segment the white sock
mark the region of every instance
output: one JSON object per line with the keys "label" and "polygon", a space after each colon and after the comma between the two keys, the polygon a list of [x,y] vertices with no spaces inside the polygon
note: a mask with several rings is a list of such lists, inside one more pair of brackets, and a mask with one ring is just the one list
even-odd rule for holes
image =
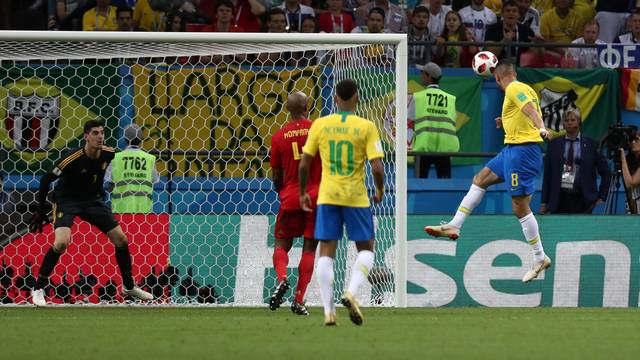
{"label": "white sock", "polygon": [[323,256],[318,259],[316,272],[320,288],[321,299],[324,309],[325,316],[335,312],[335,307],[333,295],[333,286],[334,276],[333,265],[334,259],[327,256]]}
{"label": "white sock", "polygon": [[531,246],[534,258],[534,261],[538,262],[544,259],[545,255],[541,239],[539,235],[539,229],[537,221],[533,213],[530,213],[524,217],[519,220],[521,224],[524,235],[526,239]]}
{"label": "white sock", "polygon": [[355,295],[358,289],[363,282],[367,280],[369,272],[373,265],[374,261],[374,252],[367,250],[363,250],[358,252],[358,254],[352,268],[352,274],[348,288],[348,290],[351,294]]}
{"label": "white sock", "polygon": [[486,192],[486,190],[474,184],[472,184],[468,192],[461,202],[459,207],[453,219],[448,223],[451,225],[460,229],[467,217],[471,214],[474,209],[481,201],[483,197]]}

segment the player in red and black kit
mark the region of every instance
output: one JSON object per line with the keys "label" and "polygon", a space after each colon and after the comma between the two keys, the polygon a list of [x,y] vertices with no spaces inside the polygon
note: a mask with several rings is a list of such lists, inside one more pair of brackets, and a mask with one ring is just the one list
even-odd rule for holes
{"label": "player in red and black kit", "polygon": [[53,220],[55,240],[43,259],[35,286],[31,293],[32,303],[37,306],[47,306],[43,290],[49,281],[49,277],[60,257],[71,241],[71,228],[76,216],[95,226],[109,238],[115,246],[115,257],[121,273],[123,284],[123,295],[135,297],[142,300],[152,300],[153,296],[135,285],[132,276],[132,263],[127,239],[109,207],[105,206],[103,185],[105,170],[114,157],[114,149],[104,146],[104,125],[96,120],[90,120],[84,126],[85,146],[71,151],[56,164],[53,169],[42,177],[38,194],[39,207],[29,220],[29,229],[33,232],[42,232],[44,224],[48,223],[48,208],[46,199],[50,184],[57,179],[59,179],[53,193]]}
{"label": "player in red and black kit", "polygon": [[291,307],[292,312],[301,315],[308,315],[309,313],[304,304],[304,297],[307,286],[312,277],[317,241],[313,238],[316,213],[315,209],[321,173],[321,165],[319,155],[313,160],[308,183],[308,190],[312,200],[313,212],[306,212],[301,209],[299,199],[298,167],[302,154],[302,149],[307,138],[308,131],[312,123],[307,117],[307,96],[300,91],[289,95],[287,102],[287,109],[290,113],[290,121],[272,136],[271,159],[272,176],[274,185],[280,196],[280,208],[276,222],[274,234],[275,242],[273,261],[278,283],[270,300],[270,309],[275,310],[280,307],[286,292],[290,287],[286,273],[289,260],[288,253],[292,246],[293,238],[304,236],[303,250],[298,269],[299,273],[295,297]]}

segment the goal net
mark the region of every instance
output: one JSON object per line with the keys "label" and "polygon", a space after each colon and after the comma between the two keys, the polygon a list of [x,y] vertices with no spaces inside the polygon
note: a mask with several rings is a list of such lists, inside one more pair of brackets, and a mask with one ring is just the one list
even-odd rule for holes
{"label": "goal net", "polygon": [[[335,83],[348,77],[358,81],[361,102],[356,113],[375,122],[383,138],[386,191],[384,202],[373,207],[376,230],[376,259],[367,284],[357,296],[362,304],[405,307],[406,140],[406,38],[394,35],[268,34],[239,34],[0,32],[0,127],[2,191],[0,195],[0,304],[28,303],[29,290],[34,284],[43,256],[55,240],[51,224],[40,234],[28,233],[26,221],[36,206],[35,199],[40,177],[68,151],[83,145],[83,124],[92,118],[104,121],[106,144],[121,150],[127,146],[122,130],[131,123],[142,127],[142,149],[155,155],[159,180],[153,184],[153,207],[150,213],[116,215],[129,240],[135,283],[155,294],[155,304],[186,305],[215,304],[266,306],[277,280],[271,263],[274,243],[273,229],[280,201],[272,186],[269,159],[271,136],[289,120],[285,105],[288,94],[300,90],[309,96],[309,117],[313,119],[337,111],[333,99]],[[113,245],[95,228],[76,218],[71,244],[59,261],[45,290],[47,301],[63,304],[117,304],[125,301],[120,294],[121,279],[113,254]],[[347,283],[356,251],[349,241],[340,241],[334,269],[336,299]],[[297,266],[301,256],[302,239],[296,239],[289,255],[288,277],[294,289],[297,281]],[[321,303],[315,273],[305,297],[308,304]],[[373,195],[374,183],[368,168],[367,186]],[[288,292],[286,302],[292,301],[292,291]]]}

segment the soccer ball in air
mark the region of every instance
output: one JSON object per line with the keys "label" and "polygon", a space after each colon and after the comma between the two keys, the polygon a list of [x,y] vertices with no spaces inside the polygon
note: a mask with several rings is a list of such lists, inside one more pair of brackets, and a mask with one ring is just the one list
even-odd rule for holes
{"label": "soccer ball in air", "polygon": [[492,52],[488,51],[481,51],[476,54],[473,59],[472,63],[472,67],[476,74],[485,77],[491,76],[495,69],[498,62],[498,58]]}

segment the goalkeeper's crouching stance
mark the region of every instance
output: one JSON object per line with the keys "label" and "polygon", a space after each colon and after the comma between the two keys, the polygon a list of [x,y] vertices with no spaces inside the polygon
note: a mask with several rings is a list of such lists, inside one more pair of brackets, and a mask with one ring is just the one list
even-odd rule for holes
{"label": "goalkeeper's crouching stance", "polygon": [[134,285],[132,274],[132,263],[128,245],[128,240],[109,208],[104,203],[103,181],[106,168],[114,156],[114,150],[103,145],[104,139],[104,128],[101,122],[92,119],[84,125],[85,146],[71,151],[57,163],[51,171],[42,177],[38,194],[39,207],[29,220],[29,230],[33,232],[42,232],[44,225],[48,223],[48,205],[46,199],[50,184],[57,179],[59,179],[53,193],[53,223],[55,231],[54,245],[49,248],[42,261],[35,287],[31,293],[33,305],[40,306],[47,306],[44,291],[49,282],[49,277],[62,254],[70,243],[71,237],[71,227],[76,216],[95,226],[109,238],[115,246],[115,257],[121,273],[123,285],[123,296],[137,298],[141,300],[152,300],[154,296]]}

